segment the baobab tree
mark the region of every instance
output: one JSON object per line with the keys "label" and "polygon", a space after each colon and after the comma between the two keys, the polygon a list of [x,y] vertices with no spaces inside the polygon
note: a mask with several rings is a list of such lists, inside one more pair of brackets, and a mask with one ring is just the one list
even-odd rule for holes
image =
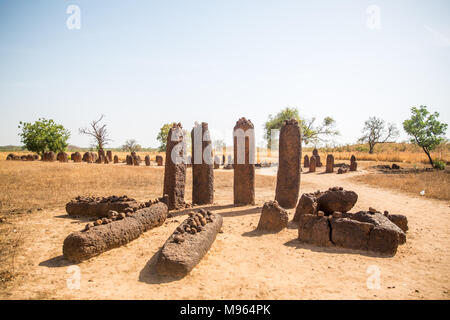
{"label": "baobab tree", "polygon": [[89,127],[81,128],[79,129],[79,133],[82,134],[88,135],[94,138],[94,141],[97,145],[99,151],[103,150],[103,147],[108,144],[109,141],[113,141],[109,138],[109,133],[107,129],[106,128],[106,124],[101,125],[100,122],[103,120],[104,116],[103,113],[98,120],[93,120]]}
{"label": "baobab tree", "polygon": [[363,137],[359,138],[359,142],[369,144],[369,153],[372,154],[374,150],[375,145],[379,143],[385,143],[389,141],[389,140],[394,141],[398,137],[399,133],[394,123],[389,123],[386,128],[385,121],[379,118],[375,117],[371,117],[365,121],[363,131],[362,129]]}

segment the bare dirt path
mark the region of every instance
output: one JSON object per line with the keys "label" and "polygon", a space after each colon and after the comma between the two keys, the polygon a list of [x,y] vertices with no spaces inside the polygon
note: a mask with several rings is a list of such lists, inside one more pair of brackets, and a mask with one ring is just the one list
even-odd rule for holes
{"label": "bare dirt path", "polygon": [[[257,206],[232,207],[232,186],[216,189],[216,204],[210,208],[224,216],[223,233],[219,234],[212,248],[191,274],[180,280],[156,276],[154,266],[158,251],[167,238],[184,218],[181,214],[169,219],[162,227],[151,230],[136,240],[123,247],[115,249],[77,265],[81,273],[81,285],[79,289],[69,289],[66,281],[74,276],[72,264],[62,258],[62,242],[70,232],[81,229],[86,222],[67,218],[63,208],[39,212],[17,222],[17,231],[28,235],[21,251],[16,256],[15,265],[21,276],[9,287],[0,291],[0,299],[278,299],[450,299],[450,245],[448,231],[450,227],[450,204],[446,202],[415,197],[354,183],[348,179],[363,172],[342,175],[321,173],[322,169],[314,174],[302,174],[301,193],[340,185],[359,194],[358,203],[352,211],[365,210],[370,206],[393,213],[405,214],[410,222],[406,245],[400,246],[395,257],[383,257],[360,251],[342,249],[324,248],[303,244],[297,241],[297,229],[293,225],[277,234],[266,234],[254,231],[259,219],[260,209],[264,201],[274,198],[274,187],[257,188]],[[374,273],[367,273],[368,269],[380,271],[380,289],[367,288],[367,279]]]}

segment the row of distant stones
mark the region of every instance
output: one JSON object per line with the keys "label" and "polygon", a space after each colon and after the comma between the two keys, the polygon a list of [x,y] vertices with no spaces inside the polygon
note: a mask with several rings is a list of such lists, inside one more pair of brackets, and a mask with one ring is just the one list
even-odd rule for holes
{"label": "row of distant stones", "polygon": [[[119,157],[116,154],[113,158],[112,151],[103,152],[105,151],[99,151],[98,153],[90,152],[85,152],[82,157],[80,152],[71,153],[70,158],[73,162],[100,163],[108,164],[111,163],[120,163]],[[53,162],[57,161],[65,163],[69,161],[69,153],[62,152],[56,153],[51,151],[43,153],[41,160],[48,162]],[[20,156],[12,153],[7,156],[6,160],[11,160],[34,161],[39,160],[39,155],[35,154],[24,155]],[[126,160],[126,164],[131,165],[140,165],[142,162],[141,157],[132,152],[131,155],[127,155]],[[155,158],[156,166],[163,166],[163,157],[158,154]],[[146,166],[151,166],[151,160],[148,155],[144,157]]]}
{"label": "row of distant stones", "polygon": [[[346,173],[349,171],[357,171],[357,166],[356,158],[353,154],[350,159],[350,165],[343,163],[335,163],[333,154],[328,154],[326,160],[326,173],[333,173],[335,167],[339,167],[337,173],[340,174]],[[311,157],[305,154],[303,163],[305,168],[309,168],[309,172],[315,172],[317,167],[322,167],[323,165],[321,161],[320,155],[318,153],[317,149],[314,149]]]}

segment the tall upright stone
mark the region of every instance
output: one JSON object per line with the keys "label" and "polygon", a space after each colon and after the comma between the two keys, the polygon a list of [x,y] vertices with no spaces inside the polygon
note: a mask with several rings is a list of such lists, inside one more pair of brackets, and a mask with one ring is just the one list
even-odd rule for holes
{"label": "tall upright stone", "polygon": [[168,206],[169,210],[172,210],[183,207],[185,203],[184,199],[186,176],[186,166],[185,162],[186,152],[186,145],[182,128],[181,123],[173,125],[168,134],[166,152],[166,158],[164,176],[164,185],[163,194],[168,196]]}
{"label": "tall upright stone", "polygon": [[328,154],[327,156],[326,163],[326,172],[329,173],[333,173],[334,167],[334,156],[332,154]]}
{"label": "tall upright stone", "polygon": [[113,160],[112,151],[110,150],[108,150],[106,154],[106,156],[108,159],[108,160],[110,163],[114,161]]}
{"label": "tall upright stone", "polygon": [[146,155],[145,158],[145,164],[146,166],[150,166],[150,159],[149,155]]}
{"label": "tall upright stone", "polygon": [[243,205],[255,203],[255,145],[254,126],[251,121],[241,117],[236,123],[233,133],[234,137],[234,182],[233,186],[234,196],[234,204],[239,204]]}
{"label": "tall upright stone", "polygon": [[314,155],[312,157],[311,155],[310,161],[309,172],[315,172],[316,170],[316,159]]}
{"label": "tall upright stone", "polygon": [[352,155],[350,159],[350,163],[356,162],[356,158],[355,155]]}
{"label": "tall upright stone", "polygon": [[322,167],[321,159],[318,153],[318,150],[315,148],[313,151],[313,156],[315,157],[316,167]]}
{"label": "tall upright stone", "polygon": [[157,165],[158,166],[163,166],[163,157],[159,155],[157,155],[155,161],[156,159]]}
{"label": "tall upright stone", "polygon": [[115,155],[114,158],[114,163],[117,164],[119,163],[119,159],[117,155]]}
{"label": "tall upright stone", "polygon": [[214,199],[214,174],[212,158],[212,148],[211,139],[207,123],[203,122],[200,124],[196,124],[191,132],[192,148],[192,158],[191,156],[193,182],[192,191],[192,202],[199,205],[208,204],[212,204]]}
{"label": "tall upright stone", "polygon": [[357,165],[356,158],[353,154],[350,159],[350,171],[356,171],[357,169]]}
{"label": "tall upright stone", "polygon": [[294,208],[297,203],[300,187],[301,153],[301,131],[297,121],[294,119],[289,120],[285,120],[280,131],[279,140],[279,156],[276,191],[275,199],[282,208]]}
{"label": "tall upright stone", "polygon": [[310,163],[308,155],[305,155],[304,158],[304,168],[309,168]]}

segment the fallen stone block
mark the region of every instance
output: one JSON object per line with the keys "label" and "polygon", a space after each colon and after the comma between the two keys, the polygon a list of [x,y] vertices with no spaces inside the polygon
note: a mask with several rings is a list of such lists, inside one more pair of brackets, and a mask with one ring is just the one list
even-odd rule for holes
{"label": "fallen stone block", "polygon": [[223,220],[221,216],[201,209],[198,214],[192,214],[188,219],[184,220],[176,230],[169,238],[161,249],[156,266],[156,270],[160,275],[164,275],[178,277],[182,277],[188,274],[201,260],[211,247],[216,237],[222,226]]}
{"label": "fallen stone block", "polygon": [[288,221],[289,219],[288,212],[279,205],[277,201],[270,201],[265,203],[262,209],[260,219],[258,224],[257,229],[275,232],[278,232],[287,227]]}
{"label": "fallen stone block", "polygon": [[109,211],[111,210],[119,212],[123,212],[127,209],[137,210],[142,206],[134,199],[123,196],[119,197],[113,196],[105,198],[87,197],[81,197],[79,196],[66,204],[66,212],[71,216],[81,216],[102,217],[106,217]]}
{"label": "fallen stone block", "polygon": [[167,205],[162,202],[157,202],[149,207],[141,209],[125,217],[121,216],[118,220],[104,224],[102,219],[94,226],[87,226],[84,231],[71,233],[64,241],[63,248],[63,254],[66,259],[77,262],[85,260],[100,254],[111,249],[119,247],[137,238],[143,233],[151,229],[162,225],[166,219],[168,211]]}

